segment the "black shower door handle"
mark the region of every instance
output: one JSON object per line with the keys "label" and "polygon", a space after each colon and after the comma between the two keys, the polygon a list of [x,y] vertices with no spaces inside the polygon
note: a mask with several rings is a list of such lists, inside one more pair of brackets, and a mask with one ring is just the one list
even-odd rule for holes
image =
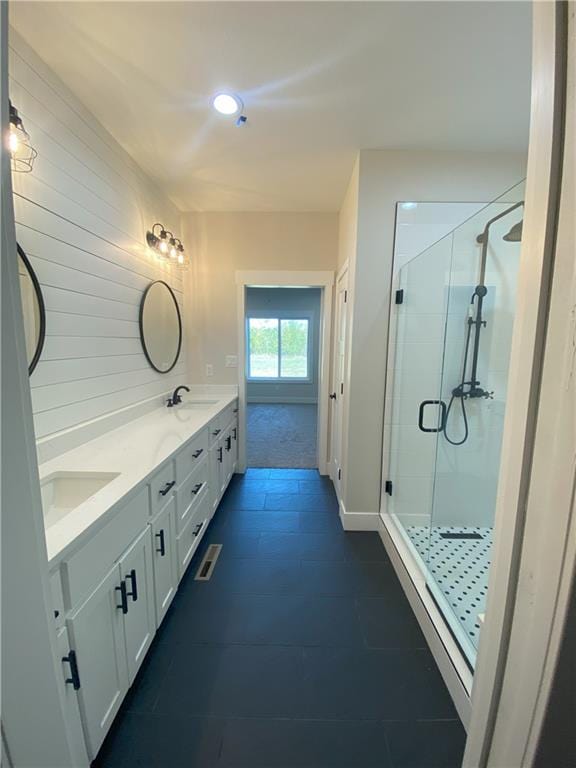
{"label": "black shower door handle", "polygon": [[[431,433],[435,433],[443,431],[445,425],[447,412],[446,405],[443,400],[425,400],[420,403],[419,409],[418,422],[419,429],[424,432]],[[427,405],[440,405],[440,422],[438,428],[428,428],[424,427],[424,412]]]}

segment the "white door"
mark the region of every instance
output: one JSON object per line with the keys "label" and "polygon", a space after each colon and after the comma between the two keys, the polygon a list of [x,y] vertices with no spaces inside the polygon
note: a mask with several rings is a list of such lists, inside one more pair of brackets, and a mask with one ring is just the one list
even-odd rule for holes
{"label": "white door", "polygon": [[124,616],[125,642],[130,684],[132,683],[151,643],[155,633],[154,587],[150,529],[147,527],[122,558],[119,563],[122,582],[126,595],[126,612]]}
{"label": "white door", "polygon": [[67,622],[70,639],[70,646],[76,655],[79,683],[78,693],[89,756],[93,760],[118,710],[129,685],[124,638],[122,603],[120,589],[120,569],[116,564],[98,587],[77,610],[73,612]]}
{"label": "white door", "polygon": [[156,625],[160,626],[166,612],[171,603],[177,589],[177,575],[175,545],[175,499],[173,498],[155,519],[152,525],[153,567],[156,617]]}
{"label": "white door", "polygon": [[347,395],[344,381],[346,368],[347,348],[348,278],[348,272],[346,269],[338,279],[336,290],[336,329],[334,349],[333,376],[333,389],[330,395],[332,407],[331,412],[332,435],[331,446],[331,476],[336,488],[339,498],[341,493],[343,452],[343,411],[344,399]]}

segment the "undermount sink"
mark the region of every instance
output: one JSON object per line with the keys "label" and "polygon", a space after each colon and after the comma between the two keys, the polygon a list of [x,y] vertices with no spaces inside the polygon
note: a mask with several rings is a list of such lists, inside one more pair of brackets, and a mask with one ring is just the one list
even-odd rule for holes
{"label": "undermount sink", "polygon": [[209,408],[217,404],[218,400],[187,400],[176,406],[180,409],[198,409]]}
{"label": "undermount sink", "polygon": [[41,493],[45,526],[49,528],[99,491],[119,475],[119,473],[85,472],[57,472],[50,475],[41,481]]}

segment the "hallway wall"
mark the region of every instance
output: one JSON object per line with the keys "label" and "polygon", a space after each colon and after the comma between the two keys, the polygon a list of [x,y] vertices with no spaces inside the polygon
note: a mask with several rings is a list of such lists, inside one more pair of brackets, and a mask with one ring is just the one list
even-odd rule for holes
{"label": "hallway wall", "polygon": [[[192,266],[186,277],[190,298],[189,332],[187,356],[190,381],[195,384],[237,384],[237,368],[226,366],[226,356],[237,355],[237,308],[235,274],[236,270],[332,270],[336,267],[338,243],[338,213],[308,213],[203,212],[183,214],[183,239],[188,244],[192,258]],[[206,364],[213,365],[213,377],[206,377]]]}

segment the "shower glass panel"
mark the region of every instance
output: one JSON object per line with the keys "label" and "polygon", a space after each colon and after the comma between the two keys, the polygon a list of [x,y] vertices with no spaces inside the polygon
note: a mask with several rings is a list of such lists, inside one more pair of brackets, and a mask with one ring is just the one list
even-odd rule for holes
{"label": "shower glass panel", "polygon": [[427,585],[443,612],[470,665],[474,666],[486,602],[506,397],[520,252],[520,232],[523,209],[524,187],[523,182],[466,221],[452,233],[452,257],[447,289],[447,312],[439,398],[446,404],[447,412],[443,430],[438,434],[427,565]]}
{"label": "shower glass panel", "polygon": [[[499,467],[520,249],[522,206],[508,210],[524,199],[523,182],[490,204],[424,203],[399,204],[415,207],[398,213],[395,255],[397,299],[391,314],[388,390],[386,417],[390,495],[387,508],[421,569],[428,588],[472,669],[474,665],[486,598]],[[410,258],[410,245],[438,232],[439,225],[452,219],[464,222],[418,255]],[[412,231],[402,229],[416,208],[420,208]]]}

